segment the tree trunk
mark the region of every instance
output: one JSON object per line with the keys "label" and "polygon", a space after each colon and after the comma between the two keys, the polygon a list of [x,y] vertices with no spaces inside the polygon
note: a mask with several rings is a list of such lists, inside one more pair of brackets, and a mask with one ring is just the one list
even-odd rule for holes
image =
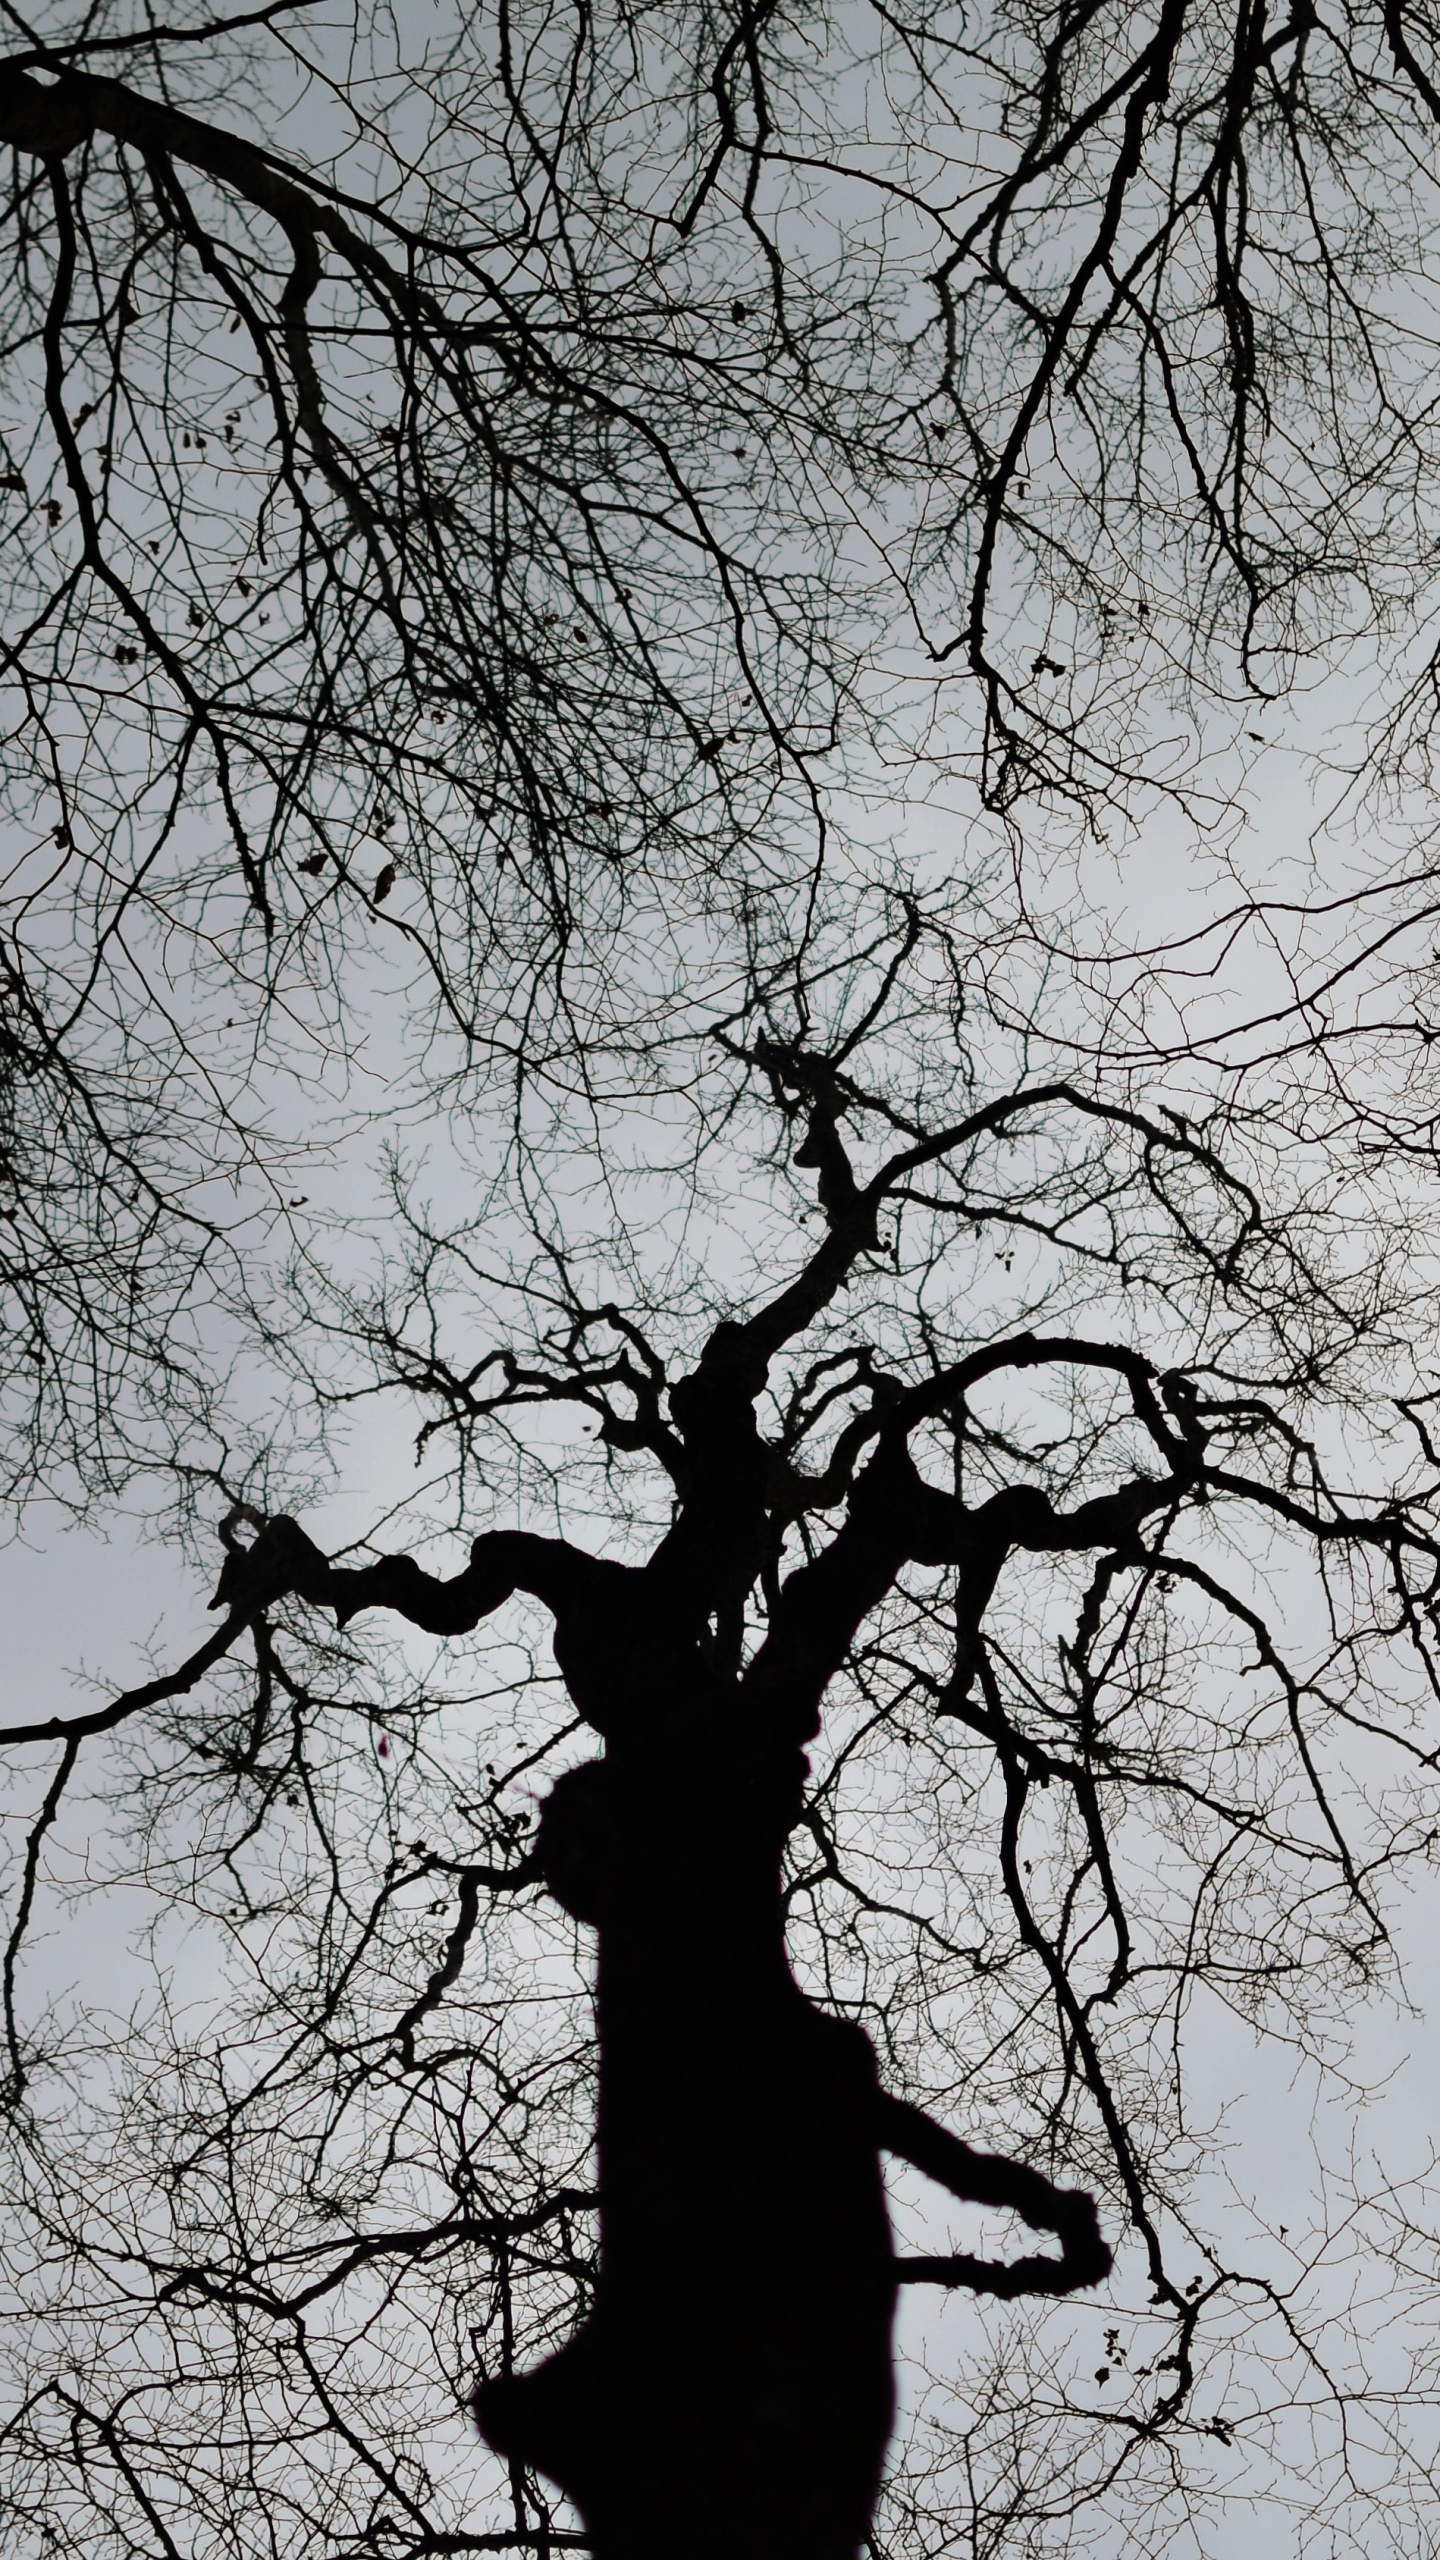
{"label": "tree trunk", "polygon": [[601,2560],[855,2560],[870,2521],[893,2415],[891,2344],[895,2273],[880,2161],[878,2088],[873,2052],[862,2030],[820,2014],[799,1992],[785,1959],[780,1850],[799,1803],[800,1753],[743,1781],[727,1776],[712,1719],[705,1750],[653,1737],[648,1750],[610,1743],[607,1759],[560,1782],[542,1820],[541,1858],[557,1898],[599,1928],[601,2262],[595,2314],[570,2343],[533,2373],[485,2384],[474,2405],[487,2441],[554,2480],[581,2513]]}

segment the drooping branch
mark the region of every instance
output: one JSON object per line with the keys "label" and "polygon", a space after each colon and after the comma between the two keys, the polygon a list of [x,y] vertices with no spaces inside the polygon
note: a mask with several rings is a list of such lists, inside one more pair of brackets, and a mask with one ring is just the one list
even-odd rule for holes
{"label": "drooping branch", "polygon": [[899,2259],[896,2268],[902,2282],[934,2283],[1009,2299],[1036,2294],[1063,2295],[1098,2284],[1109,2273],[1114,2256],[1100,2234],[1094,2197],[1079,2190],[1059,2190],[1035,2168],[971,2148],[910,2103],[885,2094],[878,2103],[882,2147],[916,2167],[959,2200],[1011,2211],[1032,2229],[1054,2233],[1063,2243],[1059,2259],[1034,2254],[1008,2263],[985,2260],[964,2254]]}
{"label": "drooping branch", "polygon": [[510,1869],[469,1865],[461,1869],[458,1880],[458,1915],[440,1964],[434,1969],[424,1987],[397,2022],[394,2033],[404,2069],[415,2068],[415,2028],[440,2005],[447,1990],[459,1979],[478,1918],[481,1890],[506,1892],[520,1890],[534,1882],[543,1881],[543,1868],[533,1848]]}

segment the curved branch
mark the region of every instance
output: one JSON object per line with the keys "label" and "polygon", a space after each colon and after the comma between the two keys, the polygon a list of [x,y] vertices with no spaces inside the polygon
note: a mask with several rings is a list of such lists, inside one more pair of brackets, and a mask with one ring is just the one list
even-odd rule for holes
{"label": "curved branch", "polygon": [[1059,2259],[1035,2254],[1007,2263],[962,2254],[897,2260],[897,2272],[902,2282],[929,2282],[1009,2299],[1024,2295],[1063,2295],[1098,2284],[1110,2272],[1114,2254],[1100,2235],[1095,2198],[1081,2190],[1058,2190],[1038,2170],[993,2154],[975,2151],[908,2102],[883,2094],[879,2100],[880,2144],[910,2163],[958,2199],[1013,2211],[1031,2229],[1053,2232],[1062,2242]]}
{"label": "curved branch", "polygon": [[468,1633],[520,1589],[533,1595],[558,1614],[617,1571],[566,1543],[521,1532],[488,1532],[474,1539],[468,1566],[450,1580],[428,1574],[410,1555],[387,1555],[362,1568],[338,1567],[325,1556],[294,1519],[281,1515],[268,1521],[248,1548],[233,1548],[227,1556],[211,1606],[244,1606],[249,1612],[292,1594],[314,1605],[331,1608],[342,1628],[364,1609],[385,1608],[426,1632],[442,1636]]}

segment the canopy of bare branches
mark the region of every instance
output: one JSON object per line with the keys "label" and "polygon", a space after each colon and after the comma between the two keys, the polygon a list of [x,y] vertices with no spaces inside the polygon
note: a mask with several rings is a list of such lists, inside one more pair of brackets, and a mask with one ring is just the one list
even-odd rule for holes
{"label": "canopy of bare branches", "polygon": [[[0,1465],[9,1501],[164,1524],[194,1569],[194,1637],[68,1704],[7,1701],[0,2519],[16,2554],[355,2560],[589,2542],[605,2560],[1025,2554],[1219,2547],[1234,2498],[1266,2496],[1300,2547],[1411,2551],[1434,2491],[1434,2253],[1423,2186],[1337,2163],[1309,2228],[1270,2232],[1221,2179],[1215,2055],[1283,2053],[1327,2130],[1353,2127],[1355,2020],[1397,1995],[1396,1916],[1440,1839],[1430,823],[1439,264],[1440,30],[1421,7],[933,9],[179,8],[162,21],[116,4],[5,15],[1,276]],[[1366,704],[1333,751],[1405,831],[1407,856],[1266,882],[1242,832],[1258,746],[1329,680]],[[1120,901],[1109,851],[1148,824],[1175,867],[1175,915]],[[878,2509],[896,2282],[912,2376]],[[1234,875],[1213,899],[1184,849],[1208,831]],[[126,1662],[144,1628],[84,1629]]]}

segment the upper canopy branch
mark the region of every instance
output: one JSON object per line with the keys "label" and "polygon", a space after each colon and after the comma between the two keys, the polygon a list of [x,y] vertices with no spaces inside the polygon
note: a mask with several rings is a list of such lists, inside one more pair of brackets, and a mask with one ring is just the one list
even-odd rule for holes
{"label": "upper canopy branch", "polygon": [[[577,1404],[595,1416],[601,1442],[620,1451],[649,1451],[675,1481],[683,1473],[684,1451],[678,1436],[663,1417],[662,1400],[666,1384],[665,1371],[639,1329],[611,1305],[577,1316],[560,1353],[566,1365],[559,1372],[524,1362],[509,1348],[490,1350],[463,1372],[441,1356],[432,1340],[418,1353],[411,1350],[401,1333],[385,1322],[372,1325],[370,1339],[389,1361],[391,1381],[418,1395],[437,1398],[446,1410],[427,1419],[417,1438],[421,1447],[446,1426],[461,1428],[518,1408],[544,1404]],[[604,1361],[583,1357],[590,1331],[605,1324],[641,1351],[641,1365],[624,1349]],[[498,1371],[502,1384],[488,1392],[479,1392],[482,1379]],[[632,1411],[623,1410],[612,1395],[617,1388],[630,1398]]]}
{"label": "upper canopy branch", "polygon": [[0,1728],[0,1748],[54,1740],[66,1742],[108,1732],[147,1708],[189,1693],[224,1656],[257,1614],[262,1601],[234,1603],[223,1623],[173,1671],[126,1690],[88,1714],[70,1718],[53,1716]]}
{"label": "upper canopy branch", "polygon": [[[173,163],[194,169],[279,226],[289,246],[291,267],[277,305],[279,332],[295,387],[296,417],[316,461],[370,541],[372,564],[385,592],[391,575],[376,537],[377,519],[367,486],[331,435],[307,312],[322,275],[321,240],[337,253],[388,329],[406,328],[428,343],[432,361],[463,409],[474,405],[465,350],[473,341],[498,344],[496,329],[450,318],[420,280],[416,263],[427,251],[457,262],[493,307],[505,339],[532,341],[518,310],[461,243],[438,243],[375,204],[359,205],[309,172],[298,172],[261,146],[102,75],[66,69],[48,86],[12,66],[0,66],[0,140],[52,164],[98,134],[137,151],[145,161],[170,218],[210,270],[217,273],[214,250],[180,190]],[[220,275],[228,298],[260,343],[287,463],[293,440],[257,305],[233,275]],[[396,244],[401,262],[387,256],[348,219],[343,208],[358,212]]]}
{"label": "upper canopy branch", "polygon": [[[792,1161],[817,1172],[817,1195],[827,1218],[827,1232],[802,1270],[739,1328],[751,1353],[766,1361],[816,1317],[843,1287],[857,1259],[876,1245],[880,1210],[916,1172],[1007,1128],[1016,1120],[1057,1105],[1139,1139],[1147,1159],[1154,1152],[1189,1163],[1212,1179],[1238,1211],[1238,1227],[1224,1254],[1210,1257],[1228,1273],[1243,1239],[1261,1226],[1261,1206],[1252,1188],[1201,1138],[1176,1119],[1172,1125],[1121,1104],[1106,1102],[1063,1079],[1012,1090],[934,1132],[918,1134],[886,1158],[866,1182],[858,1181],[839,1127],[844,1114],[881,1108],[825,1056],[763,1038],[738,1053],[763,1069],[783,1103],[788,1093],[797,1096],[805,1114],[805,1140]],[[1188,1240],[1199,1241],[1186,1221]]]}
{"label": "upper canopy branch", "polygon": [[[868,1611],[883,1598],[906,1563],[976,1570],[986,1599],[1009,1551],[1062,1552],[1131,1544],[1143,1518],[1171,1506],[1195,1483],[1197,1467],[1183,1448],[1166,1478],[1135,1477],[1112,1492],[1060,1512],[1039,1486],[1008,1486],[974,1509],[923,1480],[910,1456],[902,1426],[886,1425],[877,1450],[853,1486],[846,1520],[824,1551],[787,1578],[772,1609],[769,1633],[744,1675],[742,1689],[768,1715],[780,1715],[802,1740],[817,1730],[821,1699]],[[1050,1357],[1060,1356],[1062,1346],[1048,1346]]]}
{"label": "upper canopy branch", "polygon": [[[339,192],[307,174],[302,178],[265,148],[106,76],[67,68],[51,83],[42,83],[14,64],[0,66],[0,141],[43,157],[65,155],[99,133],[146,153],[171,157],[200,170],[275,217],[286,228],[320,229],[355,252],[372,255],[342,221],[335,207],[348,201]],[[421,235],[410,233],[381,207],[364,206],[365,216],[411,246],[421,246]]]}
{"label": "upper canopy branch", "polygon": [[857,1460],[866,1443],[883,1433],[907,1434],[923,1421],[956,1405],[974,1386],[1004,1370],[1054,1366],[1094,1367],[1113,1371],[1129,1385],[1136,1414],[1170,1469],[1185,1470],[1187,1438],[1172,1426],[1161,1406],[1154,1363],[1123,1346],[1086,1341],[1082,1338],[1037,1336],[1028,1332],[985,1346],[910,1388],[889,1388],[842,1428],[823,1472],[810,1478],[792,1469],[793,1515],[838,1504],[849,1493]]}

